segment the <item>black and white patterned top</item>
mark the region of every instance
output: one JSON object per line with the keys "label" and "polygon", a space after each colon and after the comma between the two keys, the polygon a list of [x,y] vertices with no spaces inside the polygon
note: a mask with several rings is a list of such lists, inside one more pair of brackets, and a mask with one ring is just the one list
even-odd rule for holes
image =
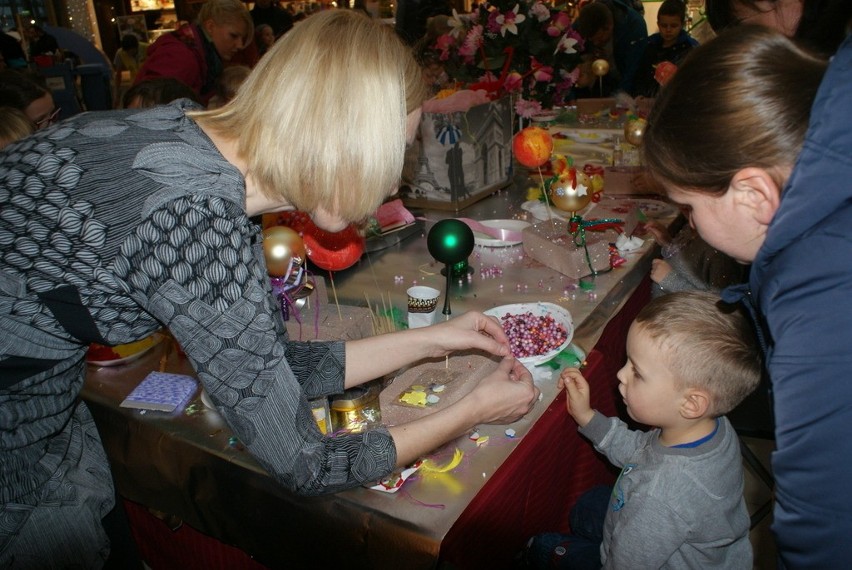
{"label": "black and white patterned top", "polygon": [[[344,343],[290,342],[269,285],[258,226],[250,221],[244,210],[245,180],[185,113],[190,103],[182,102],[159,108],[82,114],[10,146],[0,156],[0,505],[27,503],[67,464],[75,408],[85,373],[84,357],[89,341],[117,344],[139,340],[165,324],[181,345],[215,403],[246,448],[286,487],[301,494],[332,492],[383,477],[394,468],[397,452],[386,428],[335,438],[323,437],[315,425],[307,399],[343,391]],[[0,521],[0,554],[6,528]],[[87,461],[77,457],[77,469]]]}

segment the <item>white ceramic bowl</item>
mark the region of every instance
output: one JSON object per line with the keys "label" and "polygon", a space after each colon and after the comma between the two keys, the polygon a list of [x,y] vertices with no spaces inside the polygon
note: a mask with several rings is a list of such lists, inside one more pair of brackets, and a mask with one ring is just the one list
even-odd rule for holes
{"label": "white ceramic bowl", "polygon": [[527,367],[538,366],[551,360],[571,343],[574,332],[574,326],[572,317],[569,311],[553,303],[538,302],[536,303],[525,303],[502,305],[483,312],[487,315],[493,316],[502,322],[502,317],[508,314],[517,315],[529,312],[536,316],[545,316],[549,315],[566,329],[567,335],[563,343],[555,349],[543,354],[517,359]]}

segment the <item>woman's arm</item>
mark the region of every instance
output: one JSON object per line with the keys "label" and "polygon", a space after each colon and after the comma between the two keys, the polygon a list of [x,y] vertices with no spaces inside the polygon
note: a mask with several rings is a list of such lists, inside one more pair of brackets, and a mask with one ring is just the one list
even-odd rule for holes
{"label": "woman's arm", "polygon": [[428,327],[412,329],[346,342],[346,388],[356,386],[395,371],[409,364],[428,358],[442,357],[459,350],[478,349],[499,356],[509,356],[510,352],[508,339],[497,320],[477,312],[469,312],[450,320]]}

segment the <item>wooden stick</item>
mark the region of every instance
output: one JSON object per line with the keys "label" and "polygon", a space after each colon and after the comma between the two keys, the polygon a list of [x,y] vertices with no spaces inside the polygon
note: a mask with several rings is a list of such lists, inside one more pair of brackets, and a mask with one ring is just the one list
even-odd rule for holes
{"label": "wooden stick", "polygon": [[337,308],[339,318],[342,322],[342,314],[339,303],[335,285],[334,283],[332,271],[329,270],[329,279],[331,283],[335,304]]}

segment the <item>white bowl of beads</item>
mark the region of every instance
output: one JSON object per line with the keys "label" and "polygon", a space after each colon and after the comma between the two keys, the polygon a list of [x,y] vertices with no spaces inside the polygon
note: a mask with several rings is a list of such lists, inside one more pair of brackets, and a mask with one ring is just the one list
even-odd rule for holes
{"label": "white bowl of beads", "polygon": [[484,311],[484,314],[496,317],[501,324],[509,339],[513,355],[523,364],[528,367],[541,365],[551,360],[568,346],[573,338],[574,330],[573,320],[569,311],[553,303],[539,302],[503,305]]}

